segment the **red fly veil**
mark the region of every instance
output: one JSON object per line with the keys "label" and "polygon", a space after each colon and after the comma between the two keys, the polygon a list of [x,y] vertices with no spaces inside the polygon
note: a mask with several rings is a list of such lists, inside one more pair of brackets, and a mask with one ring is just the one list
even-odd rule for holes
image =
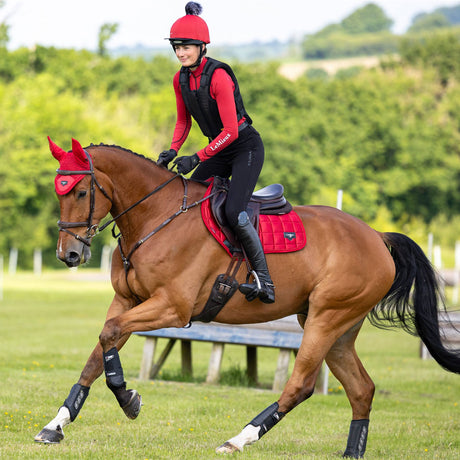
{"label": "red fly veil", "polygon": [[[49,144],[52,155],[59,161],[59,165],[58,173],[55,179],[55,189],[57,194],[64,195],[70,192],[78,182],[82,180],[85,176],[85,174],[74,174],[79,171],[86,172],[90,169],[90,165],[84,150],[78,141],[72,138],[72,149],[70,152],[66,152],[52,141],[48,135]],[[72,172],[73,174],[64,175],[66,172]],[[64,174],[60,174],[62,171]]]}

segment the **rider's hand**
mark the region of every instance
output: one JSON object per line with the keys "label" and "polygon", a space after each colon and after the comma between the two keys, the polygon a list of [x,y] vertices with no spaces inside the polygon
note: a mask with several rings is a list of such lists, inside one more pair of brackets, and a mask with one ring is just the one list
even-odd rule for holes
{"label": "rider's hand", "polygon": [[157,165],[167,167],[169,163],[169,162],[173,160],[177,154],[177,152],[173,149],[169,149],[171,150],[164,150],[164,151],[160,153],[157,163]]}
{"label": "rider's hand", "polygon": [[200,162],[200,160],[197,154],[195,153],[194,155],[188,156],[183,156],[179,157],[174,160],[174,165],[178,166],[177,167],[177,170],[179,174],[186,174],[194,169]]}

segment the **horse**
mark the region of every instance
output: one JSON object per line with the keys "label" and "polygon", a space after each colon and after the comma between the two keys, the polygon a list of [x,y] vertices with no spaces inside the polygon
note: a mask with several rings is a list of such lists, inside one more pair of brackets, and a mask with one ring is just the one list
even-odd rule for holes
{"label": "horse", "polygon": [[[75,420],[93,383],[104,371],[107,383],[128,418],[137,418],[141,408],[141,398],[135,389],[127,389],[118,352],[134,332],[186,326],[202,311],[217,275],[225,271],[230,258],[204,225],[199,211],[207,185],[186,178],[141,155],[119,146],[93,145],[84,148],[73,138],[71,151],[65,151],[49,139],[51,153],[61,163],[55,181],[60,210],[57,257],[69,267],[75,267],[91,259],[91,239],[110,222],[115,223],[120,233],[118,248],[114,250],[111,271],[111,282],[115,292],[96,346],[56,417],[41,430],[34,441],[45,443],[59,443],[64,437],[63,428]],[[460,373],[460,351],[446,349],[441,341],[438,314],[443,307],[437,274],[420,247],[405,234],[378,232],[359,219],[335,208],[315,205],[293,207],[305,228],[307,243],[303,249],[285,254],[268,254],[267,259],[276,289],[276,303],[266,305],[257,299],[249,303],[238,290],[213,320],[222,323],[236,324],[265,322],[296,314],[304,332],[293,370],[278,400],[263,410],[235,436],[216,448],[218,453],[234,453],[257,441],[298,405],[312,396],[317,378],[324,360],[343,387],[350,404],[352,414],[344,457],[361,458],[366,448],[370,412],[375,386],[356,353],[355,341],[366,316],[379,327],[400,326],[410,333],[419,336],[435,360],[448,371]],[[236,275],[238,283],[244,282],[246,271],[243,264]],[[109,213],[113,218],[104,225],[99,224]]]}

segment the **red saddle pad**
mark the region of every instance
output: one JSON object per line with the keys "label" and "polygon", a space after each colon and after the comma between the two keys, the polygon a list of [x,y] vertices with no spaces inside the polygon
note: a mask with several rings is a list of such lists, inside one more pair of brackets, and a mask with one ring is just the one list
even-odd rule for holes
{"label": "red saddle pad", "polygon": [[[265,253],[285,253],[297,251],[303,249],[306,244],[306,233],[302,222],[296,211],[292,211],[287,214],[279,215],[270,215],[260,214],[259,219],[259,235]],[[226,237],[220,228],[211,211],[210,200],[205,200],[201,205],[201,213],[204,222],[209,231],[227,252],[231,256],[230,248],[225,244]],[[212,185],[211,183],[204,196],[208,196],[211,191]]]}

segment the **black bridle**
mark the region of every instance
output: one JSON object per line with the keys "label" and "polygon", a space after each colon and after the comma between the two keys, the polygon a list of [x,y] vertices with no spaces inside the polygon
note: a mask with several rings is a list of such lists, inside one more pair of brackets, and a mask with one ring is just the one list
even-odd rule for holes
{"label": "black bridle", "polygon": [[[107,193],[97,180],[94,170],[93,162],[90,154],[84,149],[89,165],[89,170],[70,171],[58,169],[56,173],[64,176],[73,175],[91,175],[90,192],[90,206],[88,218],[86,221],[78,222],[64,222],[60,220],[57,222],[59,230],[72,236],[85,245],[89,247],[91,244],[92,239],[98,232],[98,225],[93,223],[93,218],[95,206],[95,191],[97,186],[106,198],[113,204],[111,197]],[[86,237],[83,237],[68,229],[73,228],[86,227]]]}
{"label": "black bridle", "polygon": [[[96,185],[113,206],[113,200],[107,193],[97,180],[94,170],[92,159],[88,152],[84,150],[90,166],[89,170],[77,171],[68,171],[58,169],[56,172],[61,175],[91,175],[90,194],[90,206],[88,220],[81,222],[68,222],[58,221],[59,230],[68,233],[88,247],[91,245],[92,238],[113,223],[116,225],[117,219],[124,215],[142,202],[162,189],[179,176],[182,178],[184,189],[182,203],[178,211],[173,214],[143,238],[136,242],[127,256],[124,255],[121,246],[121,238],[118,236],[118,244],[119,248],[126,272],[130,269],[130,259],[133,253],[147,240],[181,214],[209,199],[218,192],[217,191],[212,193],[201,199],[190,204],[187,204],[188,192],[188,179],[177,173],[136,202],[100,227],[92,222],[95,208],[95,197]],[[86,237],[83,237],[69,230],[71,228],[86,227]],[[116,238],[114,231],[112,229],[112,234]]]}

